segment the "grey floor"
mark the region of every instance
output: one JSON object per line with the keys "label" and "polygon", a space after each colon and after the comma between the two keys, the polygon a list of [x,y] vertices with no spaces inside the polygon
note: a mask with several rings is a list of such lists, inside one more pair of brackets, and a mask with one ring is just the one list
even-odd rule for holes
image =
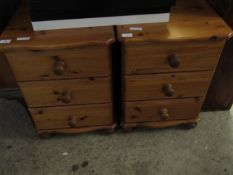
{"label": "grey floor", "polygon": [[232,115],[228,112],[201,113],[202,120],[196,129],[187,131],[177,128],[158,130],[145,130],[139,129],[132,133],[125,134],[120,131],[112,135],[105,135],[98,133],[80,134],[82,135],[57,136],[53,138],[42,140],[38,139],[36,135],[30,120],[24,108],[20,103],[13,101],[0,100],[0,175],[67,175],[71,174],[86,175],[167,175],[233,175],[233,120]]}

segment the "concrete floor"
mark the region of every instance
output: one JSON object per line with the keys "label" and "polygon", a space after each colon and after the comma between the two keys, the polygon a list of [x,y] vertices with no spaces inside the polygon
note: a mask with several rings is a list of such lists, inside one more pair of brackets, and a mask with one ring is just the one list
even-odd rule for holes
{"label": "concrete floor", "polygon": [[19,103],[15,101],[10,101],[0,100],[0,175],[67,175],[71,174],[86,175],[179,175],[233,175],[233,118],[230,112],[201,113],[202,120],[196,129],[185,131],[179,128],[166,129],[160,130],[147,130],[139,129],[132,133],[125,134],[120,131],[114,134],[109,136],[98,133],[80,134],[82,135],[57,136],[50,139],[41,140],[37,138],[30,120],[23,106]]}

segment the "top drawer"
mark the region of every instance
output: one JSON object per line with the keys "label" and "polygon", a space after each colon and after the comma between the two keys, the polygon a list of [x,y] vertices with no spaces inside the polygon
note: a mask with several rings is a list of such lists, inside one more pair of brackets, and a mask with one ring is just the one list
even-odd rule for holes
{"label": "top drawer", "polygon": [[125,68],[125,72],[127,75],[140,74],[161,73],[165,72],[167,73],[172,72],[195,71],[210,70],[214,69],[218,62],[221,51],[223,45],[223,41],[213,40],[209,40],[205,41],[179,41],[157,42],[149,42],[137,44],[130,44],[125,46],[124,54]]}
{"label": "top drawer", "polygon": [[45,80],[70,78],[91,77],[105,76],[109,76],[110,72],[109,49],[105,46],[100,47],[88,47],[76,49],[58,50],[41,51],[39,50],[28,50],[11,52],[7,53],[8,59],[17,81]]}

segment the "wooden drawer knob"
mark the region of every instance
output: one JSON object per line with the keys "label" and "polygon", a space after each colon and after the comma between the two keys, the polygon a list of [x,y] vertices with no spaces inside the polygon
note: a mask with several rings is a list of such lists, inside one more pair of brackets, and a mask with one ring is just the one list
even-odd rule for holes
{"label": "wooden drawer knob", "polygon": [[71,92],[67,91],[64,91],[61,95],[61,101],[66,104],[70,103],[72,99],[72,95]]}
{"label": "wooden drawer knob", "polygon": [[73,115],[72,114],[69,118],[68,123],[69,126],[73,128],[77,127],[77,116]]}
{"label": "wooden drawer knob", "polygon": [[169,65],[173,68],[177,68],[180,67],[181,61],[181,59],[177,56],[179,55],[173,54],[171,55],[169,55],[168,58]]}
{"label": "wooden drawer knob", "polygon": [[163,120],[168,120],[170,117],[169,113],[167,108],[162,108],[160,111],[160,118]]}
{"label": "wooden drawer knob", "polygon": [[58,60],[56,61],[55,62],[53,67],[53,71],[55,75],[60,76],[64,75],[65,73],[65,65],[64,61]]}
{"label": "wooden drawer knob", "polygon": [[164,84],[163,91],[165,95],[165,96],[170,97],[174,95],[174,90],[172,84],[166,84],[165,86]]}

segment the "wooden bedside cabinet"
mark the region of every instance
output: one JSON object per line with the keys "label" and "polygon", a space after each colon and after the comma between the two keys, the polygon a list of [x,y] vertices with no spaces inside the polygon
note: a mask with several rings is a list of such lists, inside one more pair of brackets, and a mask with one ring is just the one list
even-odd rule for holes
{"label": "wooden bedside cabinet", "polygon": [[118,26],[117,30],[118,38],[122,44],[122,59],[123,69],[122,73],[123,85],[122,89],[123,97],[123,114],[122,125],[126,130],[135,127],[149,127],[156,128],[167,127],[177,125],[186,125],[195,126],[199,120],[198,115],[200,111],[213,75],[226,40],[230,37],[231,31],[229,27],[225,24],[209,6],[205,1],[188,1],[178,0],[177,5],[172,11],[171,20],[169,24],[154,24]]}
{"label": "wooden bedside cabinet", "polygon": [[80,29],[73,29],[50,31],[33,32],[30,22],[28,10],[25,4],[20,9],[2,35],[1,40],[10,40],[11,42],[7,44],[1,44],[1,49],[6,56],[20,88],[39,134],[55,132],[70,133],[76,133],[104,129],[111,131],[115,128],[115,121],[113,116],[112,87],[112,55],[111,44],[115,41],[115,37],[113,27],[104,27]]}

